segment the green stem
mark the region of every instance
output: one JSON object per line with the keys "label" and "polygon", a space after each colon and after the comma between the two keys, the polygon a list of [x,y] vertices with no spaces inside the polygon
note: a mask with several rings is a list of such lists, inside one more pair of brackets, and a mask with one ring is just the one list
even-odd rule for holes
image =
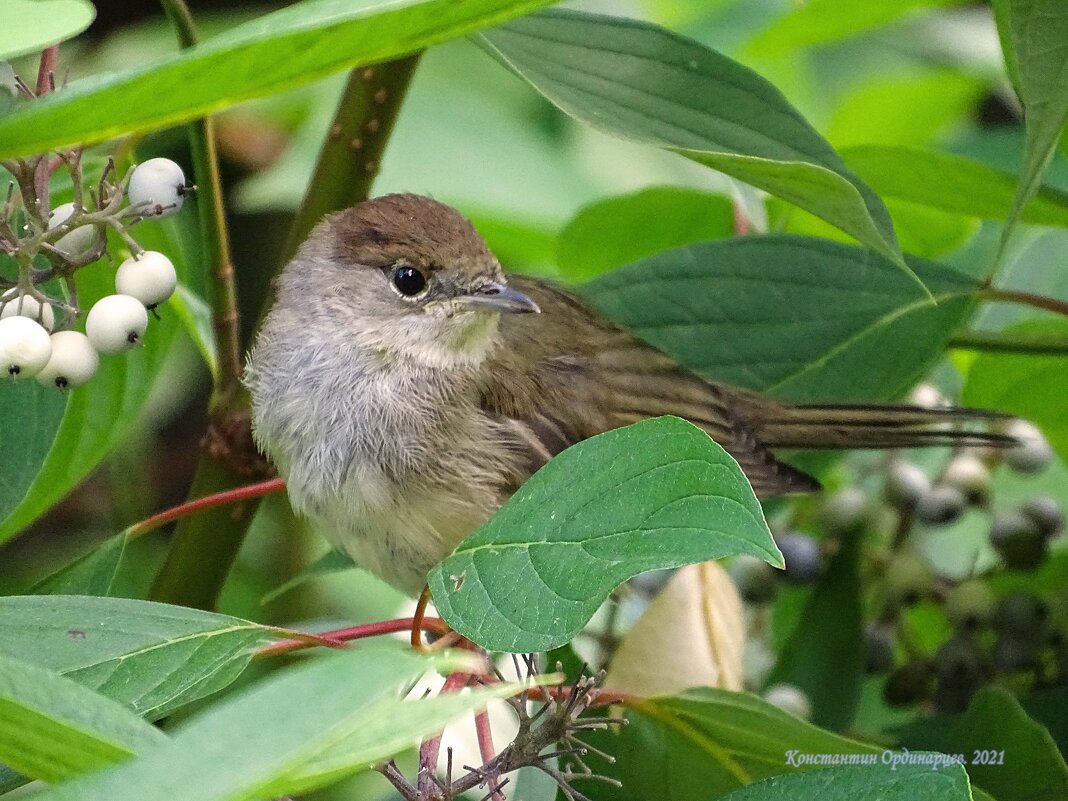
{"label": "green stem", "polygon": [[1068,339],[1061,337],[1024,337],[997,332],[965,331],[953,337],[949,343],[949,347],[957,349],[990,352],[1000,352],[1039,355],[1068,355]]}
{"label": "green stem", "polygon": [[[327,214],[356,204],[368,198],[388,141],[420,56],[415,54],[371,67],[358,67],[351,71],[325,139],[308,189],[292,223],[286,247],[276,270],[281,270],[317,223]],[[261,319],[273,302],[273,282],[262,307]]]}
{"label": "green stem", "polygon": [[1027,292],[994,288],[981,289],[977,294],[978,299],[987,301],[1013,303],[1030,306],[1063,315],[1068,315],[1068,302],[1046,296]]}
{"label": "green stem", "polygon": [[[252,467],[257,457],[248,425],[248,399],[241,383],[241,358],[237,296],[212,121],[209,117],[189,125],[190,145],[198,188],[198,206],[205,259],[211,264],[214,280],[209,283],[208,300],[212,310],[220,365],[210,402],[208,444],[202,452],[189,496],[196,499],[245,484],[256,474]],[[206,609],[213,609],[245,537],[256,504],[245,504],[235,510],[218,508],[180,520],[167,555],[150,593],[153,600]],[[183,48],[192,47],[200,38],[185,0],[160,0]]]}
{"label": "green stem", "polygon": [[[209,116],[189,125],[190,146],[198,189],[198,205],[205,258],[212,267],[214,280],[209,285],[209,303],[212,309],[219,361],[219,368],[211,404],[213,415],[226,416],[229,412],[240,410],[244,405],[241,382],[242,366],[237,295],[218,159],[216,150],[213,121]],[[194,19],[184,0],[160,0],[163,7],[184,49],[199,43],[199,34]]]}

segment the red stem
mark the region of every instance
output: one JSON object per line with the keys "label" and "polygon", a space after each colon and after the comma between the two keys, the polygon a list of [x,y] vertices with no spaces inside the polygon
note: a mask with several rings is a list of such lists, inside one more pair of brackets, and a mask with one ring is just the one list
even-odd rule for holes
{"label": "red stem", "polygon": [[[484,765],[490,763],[496,754],[492,739],[492,734],[487,710],[483,709],[474,715],[476,734],[481,758]],[[499,782],[499,776],[495,773],[487,778],[490,788],[490,798],[494,801],[506,801]]]}
{"label": "red stem", "polygon": [[59,45],[55,44],[43,50],[40,58],[39,69],[36,86],[36,95],[39,96],[49,93],[53,87],[53,77],[57,67]]}
{"label": "red stem", "polygon": [[[435,798],[436,786],[434,779],[440,752],[442,735],[440,734],[425,740],[420,747],[419,768],[417,784],[421,796],[428,798]],[[440,690],[441,694],[456,692],[467,686],[472,677],[469,673],[461,672],[449,674]]]}
{"label": "red stem", "polygon": [[[355,640],[410,630],[415,622],[413,618],[401,618],[334,630],[311,636],[307,639],[294,639],[282,640],[260,648],[256,653],[256,657],[273,656],[288,653],[317,645],[327,645],[338,648],[342,643]],[[441,618],[424,617],[420,624],[423,629],[445,634],[450,629]]]}
{"label": "red stem", "polygon": [[208,495],[168,509],[135,524],[126,529],[127,538],[135,538],[155,530],[169,523],[202,511],[224,505],[236,503],[285,490],[285,483],[280,477],[269,480]]}

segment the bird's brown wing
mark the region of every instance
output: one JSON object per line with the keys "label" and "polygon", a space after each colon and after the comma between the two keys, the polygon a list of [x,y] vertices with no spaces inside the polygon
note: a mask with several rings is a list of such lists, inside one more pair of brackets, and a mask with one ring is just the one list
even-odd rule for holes
{"label": "bird's brown wing", "polygon": [[516,276],[508,278],[510,285],[534,298],[543,312],[538,315],[501,315],[502,345],[484,365],[479,380],[483,410],[511,426],[524,450],[531,473],[566,447],[596,434],[653,416],[672,415],[683,417],[703,429],[737,460],[758,494],[764,496],[817,489],[819,484],[811,477],[775,459],[741,415],[728,388],[717,386],[682,368],[669,357],[611,323],[563,288],[536,279]]}

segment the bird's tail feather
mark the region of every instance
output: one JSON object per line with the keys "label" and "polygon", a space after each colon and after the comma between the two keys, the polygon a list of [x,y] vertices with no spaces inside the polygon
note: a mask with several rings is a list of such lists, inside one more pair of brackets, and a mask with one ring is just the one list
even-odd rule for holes
{"label": "bird's tail feather", "polygon": [[749,423],[760,440],[770,447],[801,449],[831,449],[900,448],[938,446],[1010,447],[1018,443],[1014,438],[978,426],[989,426],[1007,418],[1001,413],[964,408],[930,408],[906,405],[845,405],[839,404],[790,406],[776,403],[763,403],[747,415]]}

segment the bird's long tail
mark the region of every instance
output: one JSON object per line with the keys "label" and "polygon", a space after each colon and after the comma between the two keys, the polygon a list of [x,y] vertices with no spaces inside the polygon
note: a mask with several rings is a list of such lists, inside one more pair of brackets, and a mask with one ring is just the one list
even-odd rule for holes
{"label": "bird's long tail", "polygon": [[766,401],[760,404],[745,406],[747,422],[761,442],[773,448],[822,449],[908,448],[946,445],[950,446],[1009,447],[1018,443],[1014,438],[990,429],[1008,416],[995,412],[964,408],[930,408],[907,405],[845,405],[837,404],[792,406]]}

